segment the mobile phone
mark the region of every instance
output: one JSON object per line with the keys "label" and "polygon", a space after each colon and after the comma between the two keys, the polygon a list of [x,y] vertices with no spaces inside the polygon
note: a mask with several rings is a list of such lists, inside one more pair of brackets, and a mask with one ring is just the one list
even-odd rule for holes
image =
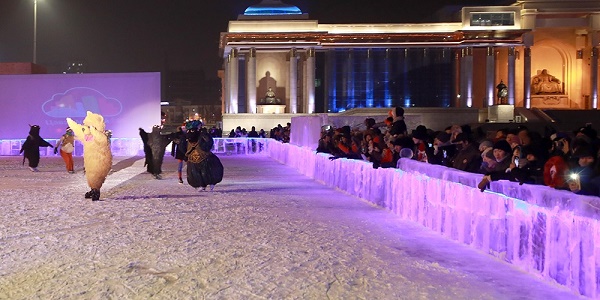
{"label": "mobile phone", "polygon": [[580,179],[578,174],[570,174],[569,179],[570,179],[568,183],[570,189],[575,192],[581,190],[581,184]]}
{"label": "mobile phone", "polygon": [[519,157],[515,157],[514,160],[515,165],[518,167],[519,165]]}

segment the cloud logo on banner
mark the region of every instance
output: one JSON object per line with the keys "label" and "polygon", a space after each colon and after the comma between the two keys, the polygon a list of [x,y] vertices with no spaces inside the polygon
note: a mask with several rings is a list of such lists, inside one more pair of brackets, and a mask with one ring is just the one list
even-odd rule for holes
{"label": "cloud logo on banner", "polygon": [[86,112],[89,111],[108,117],[113,117],[119,115],[122,110],[122,105],[120,101],[114,98],[109,98],[105,96],[100,92],[94,89],[85,87],[76,87],[68,90],[63,93],[59,93],[54,95],[42,105],[42,109],[47,116],[58,118],[64,118],[68,117],[75,118],[82,118],[86,116]]}

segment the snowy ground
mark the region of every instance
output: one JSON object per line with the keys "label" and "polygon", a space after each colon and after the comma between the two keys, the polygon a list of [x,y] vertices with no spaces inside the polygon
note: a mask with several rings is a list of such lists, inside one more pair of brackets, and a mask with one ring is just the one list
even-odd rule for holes
{"label": "snowy ground", "polygon": [[0,299],[213,299],[564,299],[577,298],[574,294],[557,285],[546,283],[494,258],[447,239],[351,196],[328,188],[267,157],[255,156],[220,156],[225,167],[225,180],[212,192],[198,192],[186,184],[178,185],[174,159],[165,156],[163,180],[156,180],[144,171],[142,158],[115,158],[114,170],[102,189],[101,201],[93,202],[82,197],[88,189],[83,175],[81,158],[76,158],[76,174],[68,174],[60,157],[41,157],[40,172],[34,173],[21,165],[21,157],[0,157]]}

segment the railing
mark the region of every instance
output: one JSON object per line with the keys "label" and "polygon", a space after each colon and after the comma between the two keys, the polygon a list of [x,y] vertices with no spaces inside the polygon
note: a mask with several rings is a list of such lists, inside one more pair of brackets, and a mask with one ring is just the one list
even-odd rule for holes
{"label": "railing", "polygon": [[312,149],[269,141],[267,151],[272,158],[295,168],[301,173],[325,184],[361,198],[387,210],[403,219],[418,223],[447,237],[508,262],[527,272],[570,288],[573,292],[589,297],[596,298],[600,296],[600,246],[600,198],[576,195],[568,191],[561,191],[538,185],[519,185],[513,182],[503,181],[492,182],[491,191],[481,192],[476,186],[482,176],[457,170],[410,160],[401,160],[398,169],[374,169],[370,163],[358,160],[339,159],[331,161],[329,155],[316,153]]}
{"label": "railing", "polygon": [[[239,154],[261,154],[266,148],[266,144],[269,139],[263,138],[214,138],[213,153],[218,153],[230,155]],[[144,156],[142,138],[111,138],[111,151],[114,156]],[[0,140],[0,156],[18,156],[25,139],[15,139],[11,140]],[[53,154],[53,148],[47,147],[40,147],[40,156],[53,156],[60,154]],[[75,148],[73,154],[75,156],[83,156],[83,146],[79,141],[75,141]],[[46,139],[50,144],[55,145],[58,139]],[[171,145],[166,146],[166,154],[170,154],[171,149]]]}

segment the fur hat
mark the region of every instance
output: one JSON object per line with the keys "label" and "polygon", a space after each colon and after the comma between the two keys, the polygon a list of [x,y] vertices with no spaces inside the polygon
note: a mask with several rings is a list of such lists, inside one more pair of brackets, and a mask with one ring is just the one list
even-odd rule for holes
{"label": "fur hat", "polygon": [[505,140],[499,140],[494,144],[493,149],[499,149],[505,151],[509,156],[512,155],[512,148],[509,143]]}
{"label": "fur hat", "polygon": [[573,158],[592,157],[596,158],[596,154],[593,147],[591,145],[583,144],[577,147],[572,155]]}
{"label": "fur hat", "polygon": [[440,142],[445,143],[449,142],[451,135],[450,134],[443,131],[437,134],[435,138],[439,140]]}
{"label": "fur hat", "polygon": [[418,125],[415,130],[412,131],[412,137],[421,140],[426,140],[430,137],[429,136],[427,132],[427,128],[423,125]]}
{"label": "fur hat", "polygon": [[461,132],[456,137],[453,142],[456,142],[469,141],[469,135]]}
{"label": "fur hat", "polygon": [[548,154],[547,156],[548,151],[544,150],[544,148],[539,144],[530,144],[522,147],[521,152],[521,156],[525,157],[530,154],[536,157],[536,159],[543,159],[547,158]]}
{"label": "fur hat", "polygon": [[487,157],[488,159],[495,160],[495,158],[493,154],[493,149],[491,148],[487,148],[487,149],[483,151],[481,155],[483,157],[481,158]]}
{"label": "fur hat", "polygon": [[414,156],[412,149],[408,148],[402,148],[399,154],[401,159],[402,158],[412,158],[413,154]]}
{"label": "fur hat", "polygon": [[582,127],[581,127],[575,132],[576,134],[581,133],[591,139],[595,139],[597,136],[597,132],[590,126],[592,125],[587,125]]}
{"label": "fur hat", "polygon": [[484,147],[489,148],[493,147],[493,142],[489,140],[485,140],[480,143],[480,147]]}
{"label": "fur hat", "polygon": [[414,145],[412,138],[408,137],[404,136],[406,137],[399,137],[395,139],[392,143],[395,146],[399,146],[403,148],[412,148]]}

